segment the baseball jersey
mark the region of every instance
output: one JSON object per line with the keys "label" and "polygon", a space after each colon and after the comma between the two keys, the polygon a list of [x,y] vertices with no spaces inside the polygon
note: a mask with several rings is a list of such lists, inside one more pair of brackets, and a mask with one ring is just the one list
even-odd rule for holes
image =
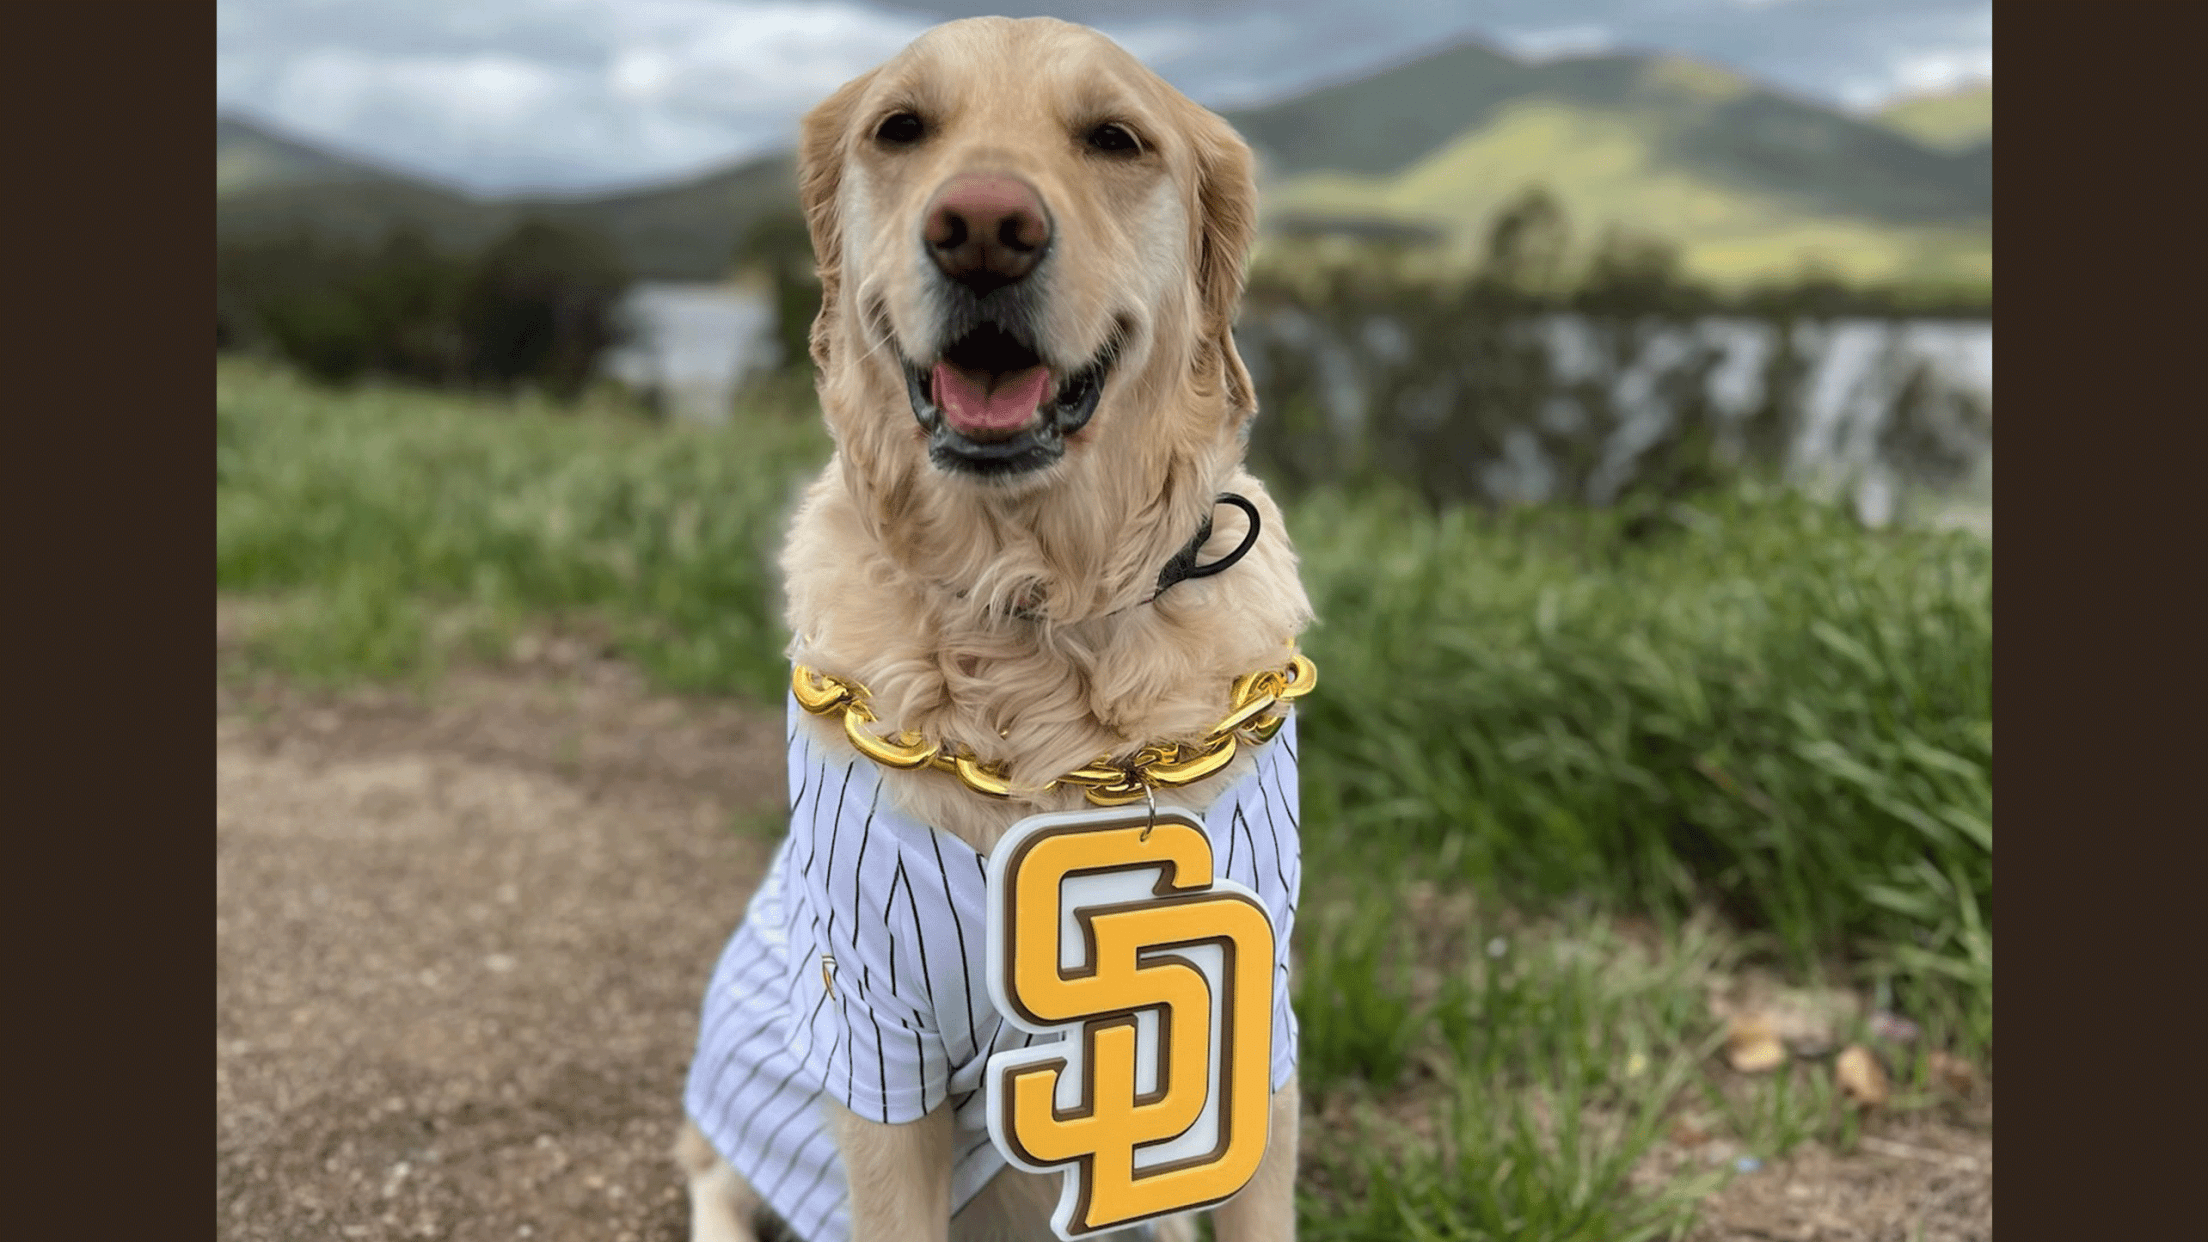
{"label": "baseball jersey", "polygon": [[[848,1237],[848,1188],[821,1104],[831,1099],[860,1116],[895,1125],[915,1121],[949,1102],[956,1123],[950,1204],[958,1211],[1005,1165],[986,1129],[983,1071],[991,1053],[1045,1039],[1019,1030],[996,1012],[986,987],[985,858],[951,834],[916,821],[893,806],[872,763],[844,747],[819,746],[797,726],[800,708],[791,700],[789,749],[790,829],[711,977],[685,1093],[685,1110],[712,1144],[792,1229],[809,1242],[841,1242]],[[1300,882],[1295,724],[1291,716],[1248,774],[1224,790],[1202,813],[1219,874],[1256,892],[1273,920],[1276,947],[1271,1086],[1277,1091],[1295,1070],[1297,1026],[1289,1001],[1289,950]]]}

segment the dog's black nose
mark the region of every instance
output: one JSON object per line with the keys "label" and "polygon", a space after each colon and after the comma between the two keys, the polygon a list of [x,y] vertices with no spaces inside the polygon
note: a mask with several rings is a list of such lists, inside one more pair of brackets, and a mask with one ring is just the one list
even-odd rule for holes
{"label": "dog's black nose", "polygon": [[1023,180],[1003,174],[962,174],[944,183],[928,212],[923,236],[932,260],[946,275],[979,293],[1022,280],[1034,269],[1052,237],[1051,223],[1037,191]]}

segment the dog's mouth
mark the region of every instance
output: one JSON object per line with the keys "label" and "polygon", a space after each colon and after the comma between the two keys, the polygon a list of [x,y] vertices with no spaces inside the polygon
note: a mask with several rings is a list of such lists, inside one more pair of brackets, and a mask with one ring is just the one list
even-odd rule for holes
{"label": "dog's mouth", "polygon": [[956,339],[931,367],[904,364],[908,395],[916,419],[928,434],[931,460],[941,468],[973,474],[1010,475],[1044,468],[1063,456],[1067,437],[1081,430],[1092,417],[1118,351],[1118,332],[1086,366],[1067,374],[1055,370],[1016,332],[996,323],[983,323]]}

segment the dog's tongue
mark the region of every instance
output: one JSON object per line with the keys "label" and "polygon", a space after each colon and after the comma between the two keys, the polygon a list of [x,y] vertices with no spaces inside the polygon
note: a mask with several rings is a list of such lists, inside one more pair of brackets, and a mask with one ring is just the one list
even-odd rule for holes
{"label": "dog's tongue", "polygon": [[933,371],[935,401],[953,427],[962,432],[1013,432],[1025,426],[1047,394],[1049,378],[1045,367],[1036,366],[1009,373],[968,372],[939,361]]}

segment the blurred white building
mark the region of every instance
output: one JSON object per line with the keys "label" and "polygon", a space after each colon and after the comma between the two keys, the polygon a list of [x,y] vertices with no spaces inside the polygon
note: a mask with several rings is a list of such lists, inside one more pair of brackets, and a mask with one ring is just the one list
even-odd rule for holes
{"label": "blurred white building", "polygon": [[624,344],[606,353],[604,371],[646,397],[672,418],[713,425],[730,421],[736,389],[751,375],[774,368],[779,362],[773,305],[764,293],[728,284],[640,282],[632,286],[617,312],[629,336]]}

